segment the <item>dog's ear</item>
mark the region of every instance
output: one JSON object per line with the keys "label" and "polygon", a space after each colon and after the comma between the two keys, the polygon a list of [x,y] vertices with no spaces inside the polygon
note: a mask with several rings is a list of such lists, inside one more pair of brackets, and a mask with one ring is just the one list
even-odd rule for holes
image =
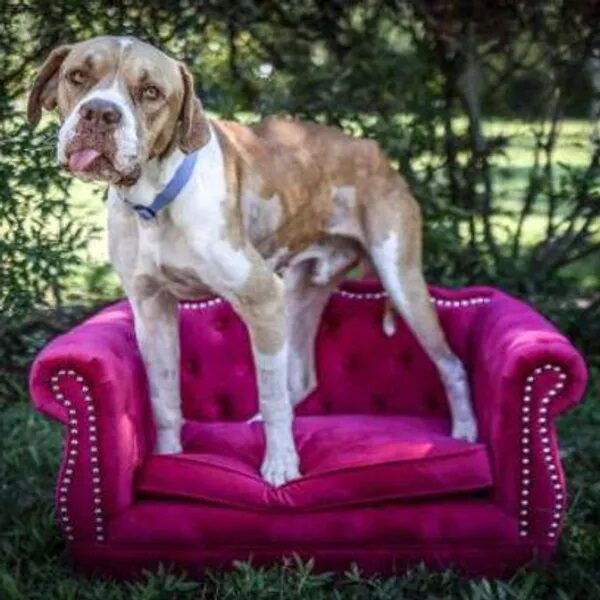
{"label": "dog's ear", "polygon": [[192,74],[184,64],[180,63],[179,66],[182,78],[184,90],[184,96],[179,118],[179,147],[185,153],[190,153],[200,148],[206,144],[210,137],[210,133],[207,120],[201,103],[195,94]]}
{"label": "dog's ear", "polygon": [[57,104],[58,71],[60,67],[71,49],[71,45],[61,45],[53,50],[49,55],[39,71],[34,81],[29,95],[27,107],[27,117],[29,122],[32,126],[36,126],[40,120],[42,107],[48,110],[53,110]]}

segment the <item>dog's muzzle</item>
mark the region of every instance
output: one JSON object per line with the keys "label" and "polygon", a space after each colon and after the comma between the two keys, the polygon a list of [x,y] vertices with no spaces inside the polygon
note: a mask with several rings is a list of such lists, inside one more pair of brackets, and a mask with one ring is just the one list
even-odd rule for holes
{"label": "dog's muzzle", "polygon": [[115,136],[117,128],[122,118],[122,114],[116,103],[104,99],[94,98],[83,103],[78,110],[78,120],[70,143],[67,148],[68,166],[69,170],[74,173],[85,173],[101,175],[103,171],[115,169],[114,161],[117,150]]}

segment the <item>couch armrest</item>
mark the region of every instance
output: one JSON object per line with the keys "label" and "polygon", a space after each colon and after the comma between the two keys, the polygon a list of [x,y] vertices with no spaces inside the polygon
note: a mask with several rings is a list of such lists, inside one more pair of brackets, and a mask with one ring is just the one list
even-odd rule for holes
{"label": "couch armrest", "polygon": [[53,340],[36,358],[30,374],[30,390],[33,403],[40,410],[65,425],[65,440],[56,491],[56,505],[60,524],[68,539],[105,541],[106,518],[133,503],[133,475],[151,448],[153,432],[144,367],[136,345],[131,312],[126,302],[121,302],[104,310],[69,332]]}
{"label": "couch armrest", "polygon": [[565,480],[561,465],[555,425],[556,417],[579,402],[583,395],[587,380],[587,373],[582,357],[565,337],[550,323],[528,305],[495,290],[490,296],[490,302],[484,306],[470,324],[466,343],[463,348],[470,377],[481,440],[487,443],[490,449],[494,475],[495,500],[518,519],[520,537],[529,537],[537,543],[553,544],[558,536],[566,504]]}

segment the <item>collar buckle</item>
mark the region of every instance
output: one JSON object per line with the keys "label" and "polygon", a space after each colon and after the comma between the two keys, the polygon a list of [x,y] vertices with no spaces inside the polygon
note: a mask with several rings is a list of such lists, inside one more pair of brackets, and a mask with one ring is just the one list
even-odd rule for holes
{"label": "collar buckle", "polygon": [[141,218],[147,221],[149,221],[156,218],[156,213],[151,207],[143,205],[137,204],[132,206],[132,207]]}

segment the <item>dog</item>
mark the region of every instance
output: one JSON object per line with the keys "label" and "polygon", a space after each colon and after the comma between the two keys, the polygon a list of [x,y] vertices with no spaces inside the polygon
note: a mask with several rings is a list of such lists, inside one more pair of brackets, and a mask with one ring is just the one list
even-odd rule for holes
{"label": "dog", "polygon": [[315,387],[314,343],[322,311],[345,273],[362,259],[371,265],[381,280],[393,309],[402,315],[439,371],[449,403],[454,437],[474,442],[477,433],[464,366],[448,346],[431,303],[422,272],[421,213],[405,182],[374,141],[346,136],[342,131],[317,124],[272,117],[252,126],[207,118],[187,67],[158,49],[133,37],[103,36],[53,49],[37,74],[28,99],[27,116],[33,127],[39,122],[42,109],[58,109],[61,120],[57,146],[57,161],[78,179],[107,181],[109,255],[133,309],[136,337],[147,372],[156,433],[156,453],[180,453],[182,417],[179,376],[178,301],[215,293],[229,301],[248,327],[256,370],[260,415],[264,424],[266,444],[261,473],[266,482],[277,487],[299,476],[299,463],[292,433],[293,407]]}

